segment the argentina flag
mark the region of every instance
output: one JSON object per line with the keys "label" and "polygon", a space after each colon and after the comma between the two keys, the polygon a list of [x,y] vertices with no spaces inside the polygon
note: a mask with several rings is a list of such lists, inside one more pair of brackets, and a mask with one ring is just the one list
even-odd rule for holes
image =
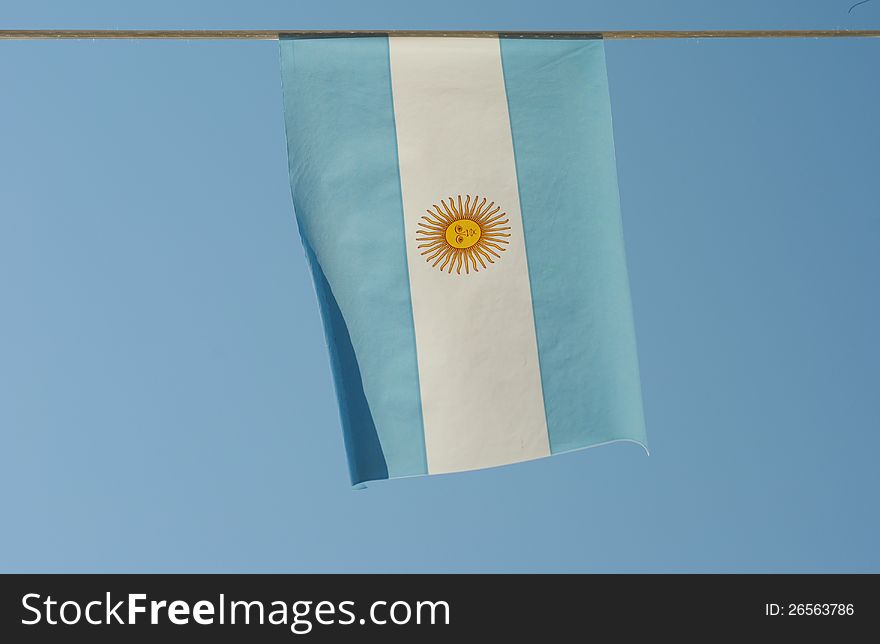
{"label": "argentina flag", "polygon": [[352,482],[469,470],[509,464],[625,439],[646,446],[636,349],[622,233],[604,45],[600,39],[486,37],[373,36],[341,38],[283,38],[280,47],[291,188],[300,233],[313,274],[328,344]]}

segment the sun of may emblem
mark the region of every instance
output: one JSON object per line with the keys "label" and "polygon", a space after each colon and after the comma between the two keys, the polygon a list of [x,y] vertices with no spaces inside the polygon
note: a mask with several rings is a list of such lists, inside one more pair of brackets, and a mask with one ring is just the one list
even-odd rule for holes
{"label": "sun of may emblem", "polygon": [[433,206],[418,224],[417,239],[421,253],[432,266],[451,274],[454,269],[460,275],[463,269],[467,275],[472,268],[477,273],[480,267],[487,268],[487,263],[494,264],[494,258],[500,258],[508,242],[510,226],[505,212],[501,212],[501,208],[485,198],[458,195],[455,199],[451,197]]}

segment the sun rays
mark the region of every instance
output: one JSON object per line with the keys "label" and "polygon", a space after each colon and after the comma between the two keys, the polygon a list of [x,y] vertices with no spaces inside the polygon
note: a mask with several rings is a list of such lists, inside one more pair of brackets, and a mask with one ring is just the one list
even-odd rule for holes
{"label": "sun rays", "polygon": [[485,198],[458,195],[456,199],[451,196],[432,207],[418,224],[417,239],[420,252],[431,265],[450,274],[454,270],[460,275],[463,268],[466,275],[472,269],[476,272],[499,259],[508,242],[510,226],[506,226],[509,222],[501,208]]}

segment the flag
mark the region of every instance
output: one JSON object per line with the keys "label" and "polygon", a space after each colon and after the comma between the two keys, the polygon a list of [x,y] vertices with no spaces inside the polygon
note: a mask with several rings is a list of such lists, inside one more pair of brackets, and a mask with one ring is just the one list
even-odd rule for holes
{"label": "flag", "polygon": [[312,270],[329,349],[352,482],[479,469],[523,461],[620,440],[646,444],[635,341],[624,252],[604,48],[600,39],[378,36],[337,38],[284,38],[280,44],[284,107],[292,196],[301,237]]}

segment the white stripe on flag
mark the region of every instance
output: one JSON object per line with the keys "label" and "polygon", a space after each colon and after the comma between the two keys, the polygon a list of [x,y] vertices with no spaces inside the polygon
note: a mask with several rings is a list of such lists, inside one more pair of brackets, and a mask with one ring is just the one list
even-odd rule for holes
{"label": "white stripe on flag", "polygon": [[[499,43],[497,39],[390,37],[390,60],[407,248],[428,467],[430,474],[488,467],[550,455],[515,166]],[[417,225],[427,210],[448,197],[468,194],[493,201],[507,213],[510,228],[507,249],[478,272],[442,272],[419,253]]]}

